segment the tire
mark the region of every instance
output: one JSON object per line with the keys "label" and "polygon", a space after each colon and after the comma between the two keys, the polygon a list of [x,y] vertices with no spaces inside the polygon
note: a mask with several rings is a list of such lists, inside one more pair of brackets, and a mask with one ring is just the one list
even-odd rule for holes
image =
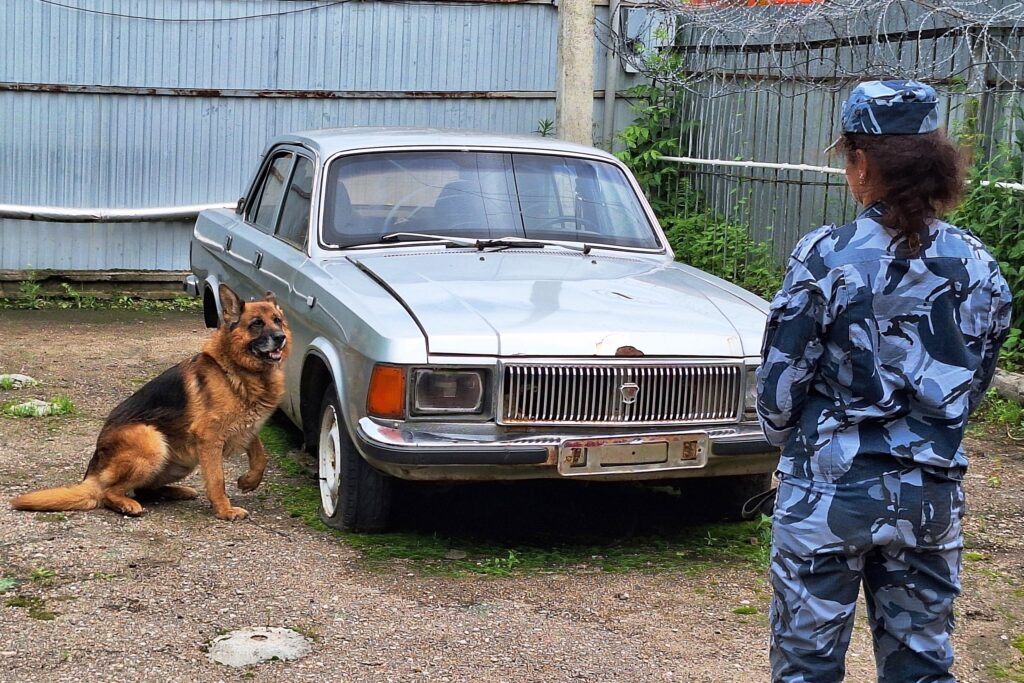
{"label": "tire", "polygon": [[316,437],[316,451],[320,492],[319,517],[327,525],[340,531],[371,533],[385,531],[389,523],[392,495],[392,480],[369,465],[361,456],[351,439],[344,421],[333,383],[326,388],[317,416]]}
{"label": "tire", "polygon": [[684,480],[684,485],[698,487],[696,498],[704,503],[706,512],[711,518],[719,520],[736,521],[743,519],[741,513],[744,503],[756,495],[770,489],[772,485],[773,473],[731,476]]}

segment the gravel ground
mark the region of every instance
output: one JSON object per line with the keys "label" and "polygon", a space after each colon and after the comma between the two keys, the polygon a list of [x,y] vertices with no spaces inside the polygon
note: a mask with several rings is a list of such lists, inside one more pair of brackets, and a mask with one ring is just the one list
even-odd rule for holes
{"label": "gravel ground", "polygon": [[[423,576],[405,562],[369,568],[345,542],[306,527],[285,515],[278,500],[263,489],[252,494],[228,493],[253,514],[250,521],[229,523],[214,519],[205,500],[157,504],[141,519],[124,518],[106,510],[61,514],[16,513],[0,505],[0,575],[21,580],[0,598],[0,681],[228,681],[238,680],[451,681],[743,681],[767,679],[767,585],[757,569],[729,566],[694,572],[611,574],[579,571],[496,578]],[[73,416],[29,419],[0,418],[0,497],[80,479],[105,414],[140,384],[200,346],[205,334],[197,315],[102,312],[0,312],[0,372],[25,372],[47,383],[42,388],[18,390],[18,397],[70,395],[79,411]],[[1024,680],[1024,657],[1010,643],[1024,632],[1023,452],[1009,437],[973,438],[968,539],[974,553],[965,564],[965,595],[959,602],[958,676],[965,681]],[[210,662],[204,646],[219,634],[235,628],[270,625],[293,628],[314,638],[312,654],[300,660],[235,669]],[[861,615],[848,660],[850,681],[874,680],[868,629]],[[747,603],[758,613],[738,616],[732,610]],[[245,468],[241,456],[228,466],[239,473]]]}

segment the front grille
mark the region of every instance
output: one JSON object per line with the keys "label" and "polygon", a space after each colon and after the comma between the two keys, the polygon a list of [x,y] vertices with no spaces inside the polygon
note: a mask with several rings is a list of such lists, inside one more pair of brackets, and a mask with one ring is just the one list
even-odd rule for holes
{"label": "front grille", "polygon": [[666,363],[635,365],[533,364],[505,364],[502,379],[502,422],[508,424],[699,424],[733,422],[740,420],[743,366],[738,364],[693,363],[681,364]]}

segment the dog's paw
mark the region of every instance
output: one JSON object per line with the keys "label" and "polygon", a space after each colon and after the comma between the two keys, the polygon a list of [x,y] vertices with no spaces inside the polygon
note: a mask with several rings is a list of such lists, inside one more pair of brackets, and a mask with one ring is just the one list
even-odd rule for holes
{"label": "dog's paw", "polygon": [[216,512],[215,514],[218,519],[229,521],[234,521],[247,518],[249,514],[246,509],[239,507],[230,507],[225,510]]}
{"label": "dog's paw", "polygon": [[248,492],[258,488],[262,480],[263,475],[261,471],[260,473],[247,473],[239,478],[237,481],[237,485],[240,490],[244,492]]}

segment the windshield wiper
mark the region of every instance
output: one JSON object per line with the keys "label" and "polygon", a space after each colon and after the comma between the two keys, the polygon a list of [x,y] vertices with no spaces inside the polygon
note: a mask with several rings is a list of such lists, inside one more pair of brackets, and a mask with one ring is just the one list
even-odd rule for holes
{"label": "windshield wiper", "polygon": [[477,249],[482,250],[488,248],[508,248],[512,247],[529,248],[542,248],[546,246],[554,246],[573,251],[578,251],[584,254],[588,254],[592,248],[590,244],[577,244],[548,240],[540,240],[510,236],[507,237],[483,240],[477,240],[476,245]]}
{"label": "windshield wiper", "polygon": [[380,242],[407,242],[430,241],[446,243],[454,246],[467,247],[476,247],[479,240],[473,239],[459,238],[441,235],[426,234],[407,232],[397,232],[385,235],[380,238]]}
{"label": "windshield wiper", "polygon": [[547,240],[540,240],[510,236],[500,238],[484,239],[460,238],[440,235],[406,232],[398,232],[385,235],[380,238],[380,242],[405,242],[428,241],[445,243],[449,246],[475,248],[480,251],[492,248],[542,248],[546,246],[554,246],[573,251],[577,251],[588,255],[592,248],[590,244],[577,244]]}

